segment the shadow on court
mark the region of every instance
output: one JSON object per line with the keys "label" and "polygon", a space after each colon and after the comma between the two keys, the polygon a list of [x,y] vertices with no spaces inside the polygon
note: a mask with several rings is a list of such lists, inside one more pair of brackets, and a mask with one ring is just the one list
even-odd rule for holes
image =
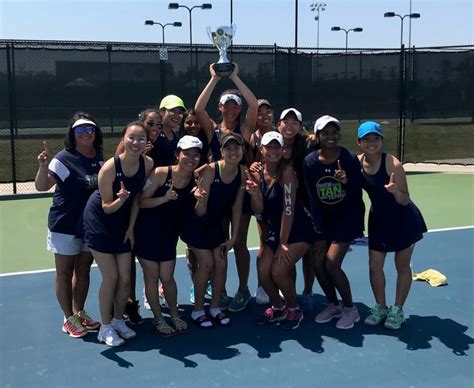
{"label": "shadow on court", "polygon": [[[336,320],[326,324],[314,324],[314,314],[306,314],[298,330],[288,331],[282,330],[278,325],[258,326],[253,322],[256,316],[264,310],[252,300],[245,313],[231,313],[232,323],[230,327],[215,327],[211,329],[202,329],[195,327],[191,322],[188,332],[169,338],[163,338],[157,333],[151,330],[152,319],[146,319],[143,325],[134,328],[138,334],[136,339],[128,341],[125,347],[104,349],[101,354],[124,369],[135,366],[124,357],[131,352],[149,352],[158,351],[160,356],[166,356],[180,362],[185,368],[195,368],[199,366],[191,357],[200,353],[210,360],[226,360],[243,355],[236,346],[245,344],[255,349],[259,358],[266,359],[277,353],[282,352],[282,343],[289,340],[294,340],[303,348],[315,353],[325,353],[324,338],[331,338],[345,345],[356,348],[363,347],[366,336],[378,336],[393,337],[406,344],[406,349],[414,351],[432,348],[430,343],[436,338],[456,355],[463,357],[474,343],[474,339],[465,333],[469,328],[451,319],[441,319],[435,316],[424,317],[413,315],[408,318],[406,324],[398,331],[387,330],[381,326],[368,327],[360,323],[351,330],[340,330],[335,327]],[[370,307],[364,304],[356,303],[362,318],[368,315]],[[180,309],[184,316],[189,317],[193,307],[188,305]],[[316,295],[313,300],[320,309],[325,298]],[[87,336],[84,341],[97,343],[96,336]]]}

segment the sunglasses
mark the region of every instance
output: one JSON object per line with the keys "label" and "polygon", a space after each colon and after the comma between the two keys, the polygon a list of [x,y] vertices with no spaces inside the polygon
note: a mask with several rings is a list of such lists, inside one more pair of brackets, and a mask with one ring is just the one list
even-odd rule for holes
{"label": "sunglasses", "polygon": [[86,134],[91,135],[95,133],[96,128],[93,126],[79,126],[75,128],[74,129],[74,130],[77,135],[81,135],[85,132]]}
{"label": "sunglasses", "polygon": [[145,122],[148,126],[153,127],[158,127],[156,128],[161,129],[163,128],[163,124],[162,123],[150,120]]}

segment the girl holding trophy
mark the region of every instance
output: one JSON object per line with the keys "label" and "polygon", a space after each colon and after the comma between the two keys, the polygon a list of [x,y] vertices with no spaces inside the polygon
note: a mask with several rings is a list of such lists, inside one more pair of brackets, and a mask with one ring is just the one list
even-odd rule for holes
{"label": "girl holding trophy", "polygon": [[[215,70],[215,64],[210,64],[210,79],[198,98],[195,107],[196,115],[204,131],[212,136],[210,147],[214,161],[221,160],[221,137],[232,132],[241,134],[246,143],[245,149],[256,126],[258,103],[256,97],[238,76],[238,65],[233,62],[233,70],[229,77],[234,83],[238,90],[224,90],[219,99],[218,110],[221,115],[221,121],[218,125],[211,119],[206,111],[206,107],[213,92],[221,77]],[[239,289],[235,295],[229,307],[229,311],[237,312],[245,309],[251,297],[248,287],[248,282],[250,266],[250,255],[246,246],[247,236],[251,213],[249,197],[244,200],[243,212],[238,233],[234,247],[239,279]],[[248,107],[244,121],[241,124],[242,98],[246,101]],[[223,293],[221,307],[225,309],[228,303],[227,294]]]}

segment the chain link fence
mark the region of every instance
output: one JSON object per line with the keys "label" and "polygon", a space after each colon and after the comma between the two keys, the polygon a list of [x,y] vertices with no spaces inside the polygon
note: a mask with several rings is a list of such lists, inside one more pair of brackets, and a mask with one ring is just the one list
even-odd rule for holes
{"label": "chain link fence", "polygon": [[[349,50],[304,48],[298,49],[273,46],[232,46],[229,55],[239,66],[239,75],[258,98],[271,100],[277,116],[285,107],[294,106],[302,112],[305,126],[311,129],[315,119],[324,114],[334,115],[343,121],[343,143],[354,150],[357,146],[355,132],[360,121],[374,119],[383,122],[386,133],[385,141],[387,150],[402,157],[404,162],[454,163],[467,165],[474,164],[474,97],[474,46],[423,48],[406,50],[380,49],[353,49]],[[106,159],[113,154],[123,126],[134,119],[141,110],[158,104],[164,94],[180,95],[188,107],[192,107],[198,95],[209,79],[209,65],[218,59],[217,49],[207,45],[167,45],[168,61],[160,60],[160,44],[43,41],[0,41],[0,195],[30,192],[37,168],[36,156],[42,150],[42,140],[47,140],[53,153],[62,149],[68,121],[76,111],[87,111],[96,117],[105,134],[104,145]],[[222,90],[234,86],[227,78],[220,83],[208,106],[210,115],[217,116],[217,98]]]}

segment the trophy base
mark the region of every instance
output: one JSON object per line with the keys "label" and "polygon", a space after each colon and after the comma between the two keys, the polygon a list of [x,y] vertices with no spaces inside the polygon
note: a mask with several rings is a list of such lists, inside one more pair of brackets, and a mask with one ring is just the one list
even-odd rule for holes
{"label": "trophy base", "polygon": [[233,72],[235,67],[234,64],[230,63],[215,63],[213,66],[213,68],[216,74],[220,76],[228,76]]}

